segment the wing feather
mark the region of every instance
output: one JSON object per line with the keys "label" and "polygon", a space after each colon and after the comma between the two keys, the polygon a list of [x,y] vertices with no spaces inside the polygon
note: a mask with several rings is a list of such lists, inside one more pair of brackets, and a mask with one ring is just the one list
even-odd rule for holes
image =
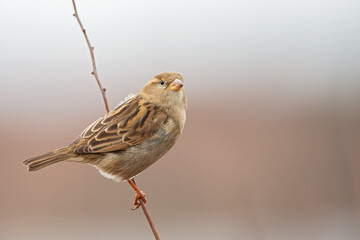
{"label": "wing feather", "polygon": [[83,132],[74,143],[76,145],[74,149],[75,153],[79,154],[98,153],[102,153],[122,150],[141,143],[147,139],[159,129],[159,127],[167,121],[167,115],[160,110],[159,107],[155,106],[150,103],[145,101],[142,97],[138,95],[130,99],[103,117],[97,120],[83,131]]}

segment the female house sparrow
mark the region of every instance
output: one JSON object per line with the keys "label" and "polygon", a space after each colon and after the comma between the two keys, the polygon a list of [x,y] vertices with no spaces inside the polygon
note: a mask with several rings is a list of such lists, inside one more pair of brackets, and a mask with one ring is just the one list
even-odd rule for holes
{"label": "female house sparrow", "polygon": [[164,155],[174,144],[181,133],[184,127],[186,117],[187,99],[183,88],[183,78],[181,74],[169,72],[157,75],[147,83],[139,94],[131,98],[90,125],[69,145],[39,156],[30,158],[24,161],[24,165],[28,167],[28,171],[35,171],[54,163],[63,161],[70,162],[88,163],[96,167],[102,175],[116,181],[120,181],[127,180],[135,190],[136,194],[134,204],[138,206],[138,199],[142,198],[145,203],[146,201],[144,196],[130,179],[135,176],[148,167]]}

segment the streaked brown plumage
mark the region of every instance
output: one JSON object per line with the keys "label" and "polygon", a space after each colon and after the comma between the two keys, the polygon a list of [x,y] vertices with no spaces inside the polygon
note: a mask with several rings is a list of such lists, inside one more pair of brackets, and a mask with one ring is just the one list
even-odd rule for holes
{"label": "streaked brown plumage", "polygon": [[70,162],[88,163],[96,167],[105,176],[118,181],[130,179],[148,167],[160,158],[172,147],[182,131],[185,123],[186,115],[187,100],[183,87],[183,77],[177,73],[163,73],[156,76],[148,82],[139,94],[131,98],[104,116],[100,118],[88,127],[69,145],[39,156],[27,159],[23,163],[27,166],[29,171],[35,171],[54,163],[63,161]]}

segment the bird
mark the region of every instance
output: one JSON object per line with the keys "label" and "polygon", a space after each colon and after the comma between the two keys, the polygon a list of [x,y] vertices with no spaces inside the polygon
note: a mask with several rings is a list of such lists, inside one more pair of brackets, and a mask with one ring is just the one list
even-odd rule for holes
{"label": "bird", "polygon": [[184,83],[183,77],[180,73],[166,72],[157,75],[147,82],[140,92],[122,103],[114,109],[98,119],[87,127],[75,140],[68,145],[38,156],[27,159],[23,163],[29,171],[35,171],[55,163],[64,162],[87,163],[97,168],[102,175],[118,182],[127,181],[135,191],[134,209],[140,207],[139,199],[146,203],[145,193],[138,189],[133,178],[154,163],[172,148],[183,130],[186,120],[187,98],[183,87]]}

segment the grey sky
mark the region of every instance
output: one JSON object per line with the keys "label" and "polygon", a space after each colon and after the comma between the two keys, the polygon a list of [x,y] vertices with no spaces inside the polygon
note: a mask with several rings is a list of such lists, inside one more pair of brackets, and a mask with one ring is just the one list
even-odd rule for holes
{"label": "grey sky", "polygon": [[[302,1],[229,1],[159,1],[89,1],[77,0],[79,12],[95,49],[100,77],[111,95],[118,100],[129,92],[137,92],[147,80],[157,73],[164,71],[177,71],[184,74],[188,93],[197,97],[209,97],[213,92],[232,98],[238,94],[270,92],[299,99],[325,94],[358,97],[360,89],[360,13],[360,1],[332,1],[324,0]],[[2,1],[0,3],[0,28],[1,100],[3,107],[10,95],[22,96],[30,100],[33,94],[52,89],[48,94],[63,96],[65,90],[69,95],[73,91],[80,93],[93,90],[95,85],[92,78],[88,74],[91,70],[90,60],[85,42],[75,19],[71,16],[73,12],[71,1]],[[75,90],[68,90],[70,85]]]}

